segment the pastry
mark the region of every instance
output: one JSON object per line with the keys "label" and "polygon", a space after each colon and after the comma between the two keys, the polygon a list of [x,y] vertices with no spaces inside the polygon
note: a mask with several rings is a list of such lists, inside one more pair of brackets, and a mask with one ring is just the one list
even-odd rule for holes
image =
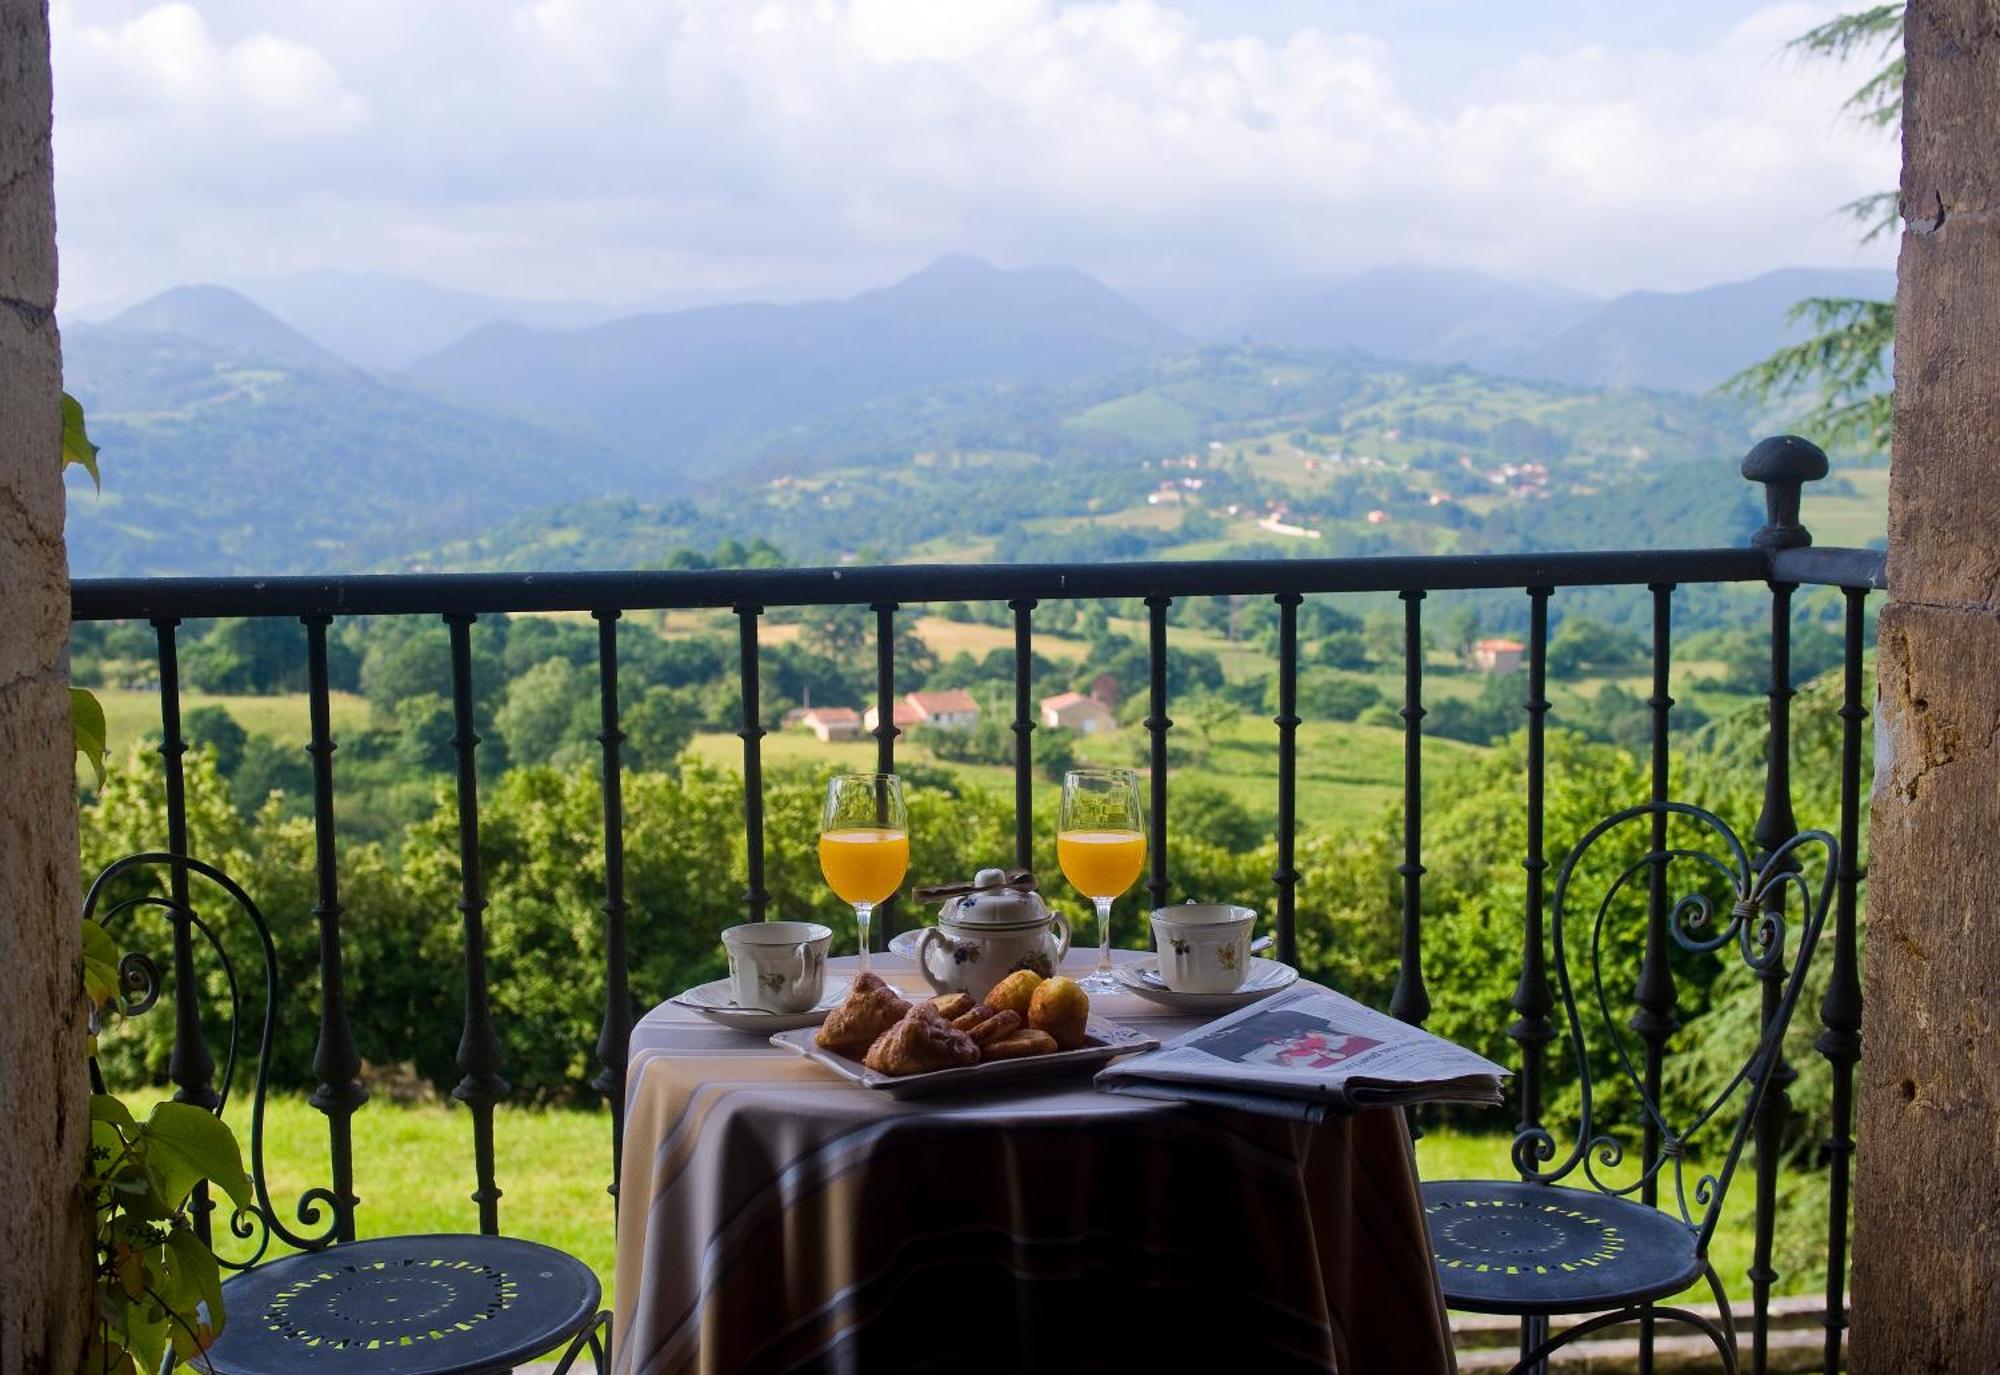
{"label": "pastry", "polygon": [[967,1033],[975,1043],[982,1046],[1022,1029],[1024,1025],[1023,1018],[1011,1011],[1000,1011],[970,1029]]}
{"label": "pastry", "polygon": [[934,997],[931,1001],[943,1019],[949,1022],[972,1010],[975,1005],[971,996],[963,992],[957,992]]}
{"label": "pastry", "polygon": [[1060,1049],[1055,1040],[1046,1033],[1032,1029],[1021,1029],[988,1042],[980,1047],[981,1061],[986,1062],[1050,1054]]}
{"label": "pastry", "polygon": [[853,1057],[861,1056],[887,1030],[898,1023],[910,1011],[910,1004],[871,971],[858,976],[846,999],[831,1012],[815,1034],[815,1041],[820,1047]]}
{"label": "pastry", "polygon": [[1007,976],[989,991],[985,999],[986,1004],[996,1010],[1015,1011],[1026,1023],[1034,990],[1043,982],[1043,977],[1031,969],[1021,969]]}
{"label": "pastry", "polygon": [[1041,982],[1033,992],[1027,1021],[1031,1028],[1045,1032],[1064,1050],[1075,1049],[1083,1044],[1089,1011],[1089,999],[1078,984],[1066,977],[1058,976]]}
{"label": "pastry", "polygon": [[961,1031],[966,1031],[991,1017],[996,1010],[982,1002],[949,1022],[951,1026]]}
{"label": "pastry", "polygon": [[868,1049],[862,1063],[868,1068],[885,1075],[900,1076],[973,1065],[979,1061],[979,1050],[970,1037],[946,1024],[929,1003],[920,1003],[911,1008],[908,1014],[880,1035]]}

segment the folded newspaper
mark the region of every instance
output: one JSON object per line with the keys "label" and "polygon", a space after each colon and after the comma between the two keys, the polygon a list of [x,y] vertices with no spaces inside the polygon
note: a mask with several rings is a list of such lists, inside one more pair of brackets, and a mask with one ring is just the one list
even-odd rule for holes
{"label": "folded newspaper", "polygon": [[1303,986],[1241,1009],[1166,1043],[1158,1050],[1117,1062],[1096,1075],[1096,1085],[1107,1092],[1206,1103],[1314,1122],[1362,1108],[1404,1105],[1429,1101],[1489,1105],[1502,1103],[1501,1081],[1509,1071],[1468,1050],[1327,990]]}

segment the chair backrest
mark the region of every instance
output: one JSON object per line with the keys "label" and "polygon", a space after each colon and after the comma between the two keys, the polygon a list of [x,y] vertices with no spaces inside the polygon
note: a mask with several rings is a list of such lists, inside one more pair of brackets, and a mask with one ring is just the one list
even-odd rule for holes
{"label": "chair backrest", "polygon": [[[1552,936],[1557,995],[1578,1066],[1580,1095],[1574,1142],[1559,1162],[1555,1137],[1539,1125],[1525,1129],[1513,1141],[1513,1162],[1525,1181],[1555,1183],[1580,1172],[1587,1185],[1609,1194],[1636,1195],[1671,1165],[1671,1199],[1705,1255],[1729,1185],[1782,1055],[1783,1041],[1831,903],[1838,866],[1838,843],[1824,831],[1802,831],[1754,865],[1744,844],[1720,818],[1691,804],[1658,801],[1628,808],[1594,825],[1561,866],[1553,897]],[[1696,956],[1741,966],[1776,996],[1747,1055],[1687,1119],[1675,1123],[1648,1066],[1648,1043],[1661,1046],[1673,1027],[1670,962],[1678,951],[1684,976]],[[1634,1143],[1599,1120],[1602,1090],[1592,1066],[1593,1046],[1638,1101],[1638,1133],[1654,1132],[1659,1150],[1649,1163],[1639,1151],[1635,1177],[1613,1179]],[[1692,1150],[1719,1150],[1691,1185],[1686,1177]],[[1802,867],[1809,856],[1824,862],[1816,885]]]}
{"label": "chair backrest", "polygon": [[[100,872],[89,886],[82,915],[103,927],[120,949],[117,1014],[128,1019],[150,1014],[163,999],[171,1006],[175,1023],[167,1075],[178,1087],[175,1097],[224,1114],[241,1073],[250,1073],[247,1167],[253,1189],[253,1205],[233,1211],[227,1229],[244,1247],[232,1249],[213,1236],[206,1205],[193,1208],[195,1225],[225,1267],[245,1270],[263,1258],[274,1236],[300,1250],[320,1249],[336,1240],[339,1220],[335,1194],[319,1186],[303,1192],[294,1212],[303,1232],[289,1228],[272,1203],[264,1169],[264,1112],[280,992],[276,950],[267,921],[255,902],[227,873],[200,861],[166,852],[146,852],[119,859]],[[219,891],[231,911],[204,917],[193,899],[197,887]],[[260,993],[262,1002],[251,1037],[245,1037],[245,998]],[[209,1047],[209,1031],[219,1031],[224,1054],[218,1077]],[[93,1055],[90,1074],[95,1091],[107,1092],[99,1058]],[[239,935],[255,948],[248,954],[239,946],[234,959],[225,938]],[[220,1007],[205,1006],[210,981],[221,983]],[[165,969],[154,951],[166,950]]]}

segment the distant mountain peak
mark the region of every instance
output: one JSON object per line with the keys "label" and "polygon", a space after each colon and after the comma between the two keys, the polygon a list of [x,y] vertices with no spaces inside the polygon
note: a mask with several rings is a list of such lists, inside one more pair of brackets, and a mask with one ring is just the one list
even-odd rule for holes
{"label": "distant mountain peak", "polygon": [[159,333],[181,336],[233,356],[297,366],[346,369],[351,365],[239,292],[221,285],[175,286],[105,321],[101,328],[118,331]]}

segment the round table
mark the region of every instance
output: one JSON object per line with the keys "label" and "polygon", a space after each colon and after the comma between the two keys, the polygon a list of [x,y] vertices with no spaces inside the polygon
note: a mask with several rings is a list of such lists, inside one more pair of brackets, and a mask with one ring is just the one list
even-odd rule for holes
{"label": "round table", "polygon": [[[628,1375],[806,1369],[955,1371],[1190,1369],[1442,1372],[1452,1369],[1448,1328],[1432,1265],[1408,1129],[1400,1111],[1369,1111],[1314,1127],[1262,1116],[1098,1093],[1088,1077],[905,1101],[856,1086],[756,1035],[727,1030],[678,1005],[661,1004],[635,1027],[629,1060],[618,1234],[614,1369]],[[1131,994],[1097,997],[1092,1012],[1169,1039],[1199,1025]],[[912,996],[931,992],[907,961],[878,954],[874,970]],[[1072,952],[1065,973],[1087,971],[1095,952]],[[854,973],[850,956],[828,962],[831,972]]]}

